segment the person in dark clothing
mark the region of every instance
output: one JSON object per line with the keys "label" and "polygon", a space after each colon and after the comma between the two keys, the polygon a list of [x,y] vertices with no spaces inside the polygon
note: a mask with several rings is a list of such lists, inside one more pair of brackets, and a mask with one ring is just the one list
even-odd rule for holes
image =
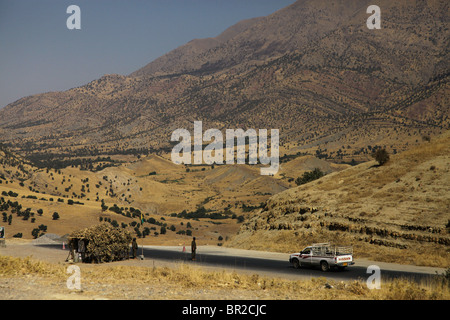
{"label": "person in dark clothing", "polygon": [[85,241],[86,240],[82,239],[78,242],[78,251],[81,255],[81,261],[84,262],[85,262],[85,256],[86,250]]}
{"label": "person in dark clothing", "polygon": [[75,255],[77,251],[77,240],[72,238],[69,238],[68,244],[69,248],[69,254],[67,258],[66,257],[66,262],[75,262]]}
{"label": "person in dark clothing", "polygon": [[194,260],[196,259],[196,248],[197,248],[195,240],[197,239],[194,236],[191,244],[191,259]]}
{"label": "person in dark clothing", "polygon": [[133,238],[132,245],[132,258],[135,259],[136,259],[137,255],[138,245],[136,239],[137,238]]}

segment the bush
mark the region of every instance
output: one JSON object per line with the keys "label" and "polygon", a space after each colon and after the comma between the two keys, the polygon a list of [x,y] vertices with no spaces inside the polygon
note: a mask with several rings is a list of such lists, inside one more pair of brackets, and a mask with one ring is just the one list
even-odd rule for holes
{"label": "bush", "polygon": [[313,171],[305,172],[304,172],[302,176],[297,178],[295,181],[296,184],[299,185],[305,184],[309,182],[313,181],[320,178],[325,175],[319,168],[315,168]]}
{"label": "bush", "polygon": [[34,239],[36,239],[39,235],[40,229],[36,228],[34,229],[33,229],[31,233]]}
{"label": "bush", "polygon": [[389,161],[389,155],[386,149],[377,149],[372,155],[379,164],[379,165],[383,165],[387,162]]}
{"label": "bush", "polygon": [[54,212],[52,216],[52,220],[58,220],[60,217],[58,213],[59,212]]}

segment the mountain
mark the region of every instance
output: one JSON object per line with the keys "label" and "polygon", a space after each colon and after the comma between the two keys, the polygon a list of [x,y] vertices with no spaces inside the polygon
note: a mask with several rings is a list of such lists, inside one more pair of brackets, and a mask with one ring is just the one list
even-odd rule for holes
{"label": "mountain", "polygon": [[346,162],[367,160],[373,146],[385,146],[394,153],[404,150],[426,137],[437,135],[449,128],[449,56],[448,1],[380,1],[382,30],[369,30],[366,25],[368,1],[346,0],[324,1],[300,0],[268,16],[242,21],[214,38],[194,40],[168,53],[129,75],[106,75],[83,86],[62,92],[52,92],[22,98],[0,110],[0,141],[24,155],[41,154],[44,149],[47,156],[94,156],[102,154],[161,152],[171,150],[170,135],[178,127],[193,130],[193,120],[203,120],[203,129],[250,128],[279,128],[282,150],[286,155],[317,154],[327,159]]}

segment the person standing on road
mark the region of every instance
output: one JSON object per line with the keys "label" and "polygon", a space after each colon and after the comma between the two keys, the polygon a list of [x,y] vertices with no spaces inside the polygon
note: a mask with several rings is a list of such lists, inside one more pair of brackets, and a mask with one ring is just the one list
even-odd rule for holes
{"label": "person standing on road", "polygon": [[138,245],[136,239],[137,238],[133,238],[132,245],[132,258],[135,259],[136,259],[137,255]]}
{"label": "person standing on road", "polygon": [[197,248],[195,240],[197,239],[194,236],[191,244],[191,259],[194,261],[196,258],[196,248]]}

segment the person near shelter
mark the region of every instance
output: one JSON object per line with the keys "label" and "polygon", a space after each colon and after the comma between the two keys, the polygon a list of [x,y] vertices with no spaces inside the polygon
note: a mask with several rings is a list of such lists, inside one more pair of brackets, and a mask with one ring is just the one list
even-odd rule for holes
{"label": "person near shelter", "polygon": [[196,240],[195,242],[196,238],[194,236],[191,244],[191,259],[194,261],[196,258],[196,251],[197,247],[196,244]]}

